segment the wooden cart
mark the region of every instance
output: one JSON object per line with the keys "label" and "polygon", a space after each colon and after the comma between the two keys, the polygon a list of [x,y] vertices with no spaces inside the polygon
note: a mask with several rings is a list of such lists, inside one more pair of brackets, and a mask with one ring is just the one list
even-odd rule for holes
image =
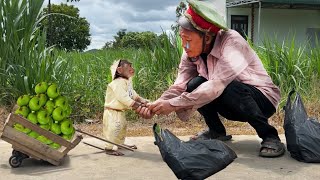
{"label": "wooden cart", "polygon": [[[5,141],[11,144],[13,149],[12,155],[9,159],[9,164],[14,168],[19,167],[24,159],[29,158],[33,158],[39,160],[43,160],[48,162],[54,165],[60,165],[63,159],[71,149],[78,145],[83,136],[75,134],[72,139],[68,141],[63,138],[32,123],[26,119],[18,115],[10,114],[8,117],[4,126],[3,132],[0,137]],[[61,145],[60,149],[55,149],[29,136],[28,135],[13,128],[13,125],[17,123],[38,133],[39,134],[44,136],[52,141]]]}

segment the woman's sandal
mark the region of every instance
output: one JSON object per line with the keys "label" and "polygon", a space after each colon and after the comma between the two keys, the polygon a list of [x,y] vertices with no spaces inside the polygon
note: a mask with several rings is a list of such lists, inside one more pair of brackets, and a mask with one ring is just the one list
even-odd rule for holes
{"label": "woman's sandal", "polygon": [[[282,156],[285,152],[285,146],[281,141],[276,139],[271,139],[269,138],[265,140],[261,143],[260,153],[259,151],[259,156],[264,157],[277,157]],[[265,150],[267,151],[264,151]]]}
{"label": "woman's sandal", "polygon": [[190,136],[190,140],[202,140],[215,139],[223,141],[228,141],[232,139],[232,135],[220,135],[213,132],[207,129],[207,130],[202,131],[191,137]]}

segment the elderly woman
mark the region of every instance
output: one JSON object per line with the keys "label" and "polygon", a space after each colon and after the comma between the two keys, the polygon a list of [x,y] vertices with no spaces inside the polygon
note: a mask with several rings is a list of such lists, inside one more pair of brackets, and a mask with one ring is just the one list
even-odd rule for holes
{"label": "elderly woman", "polygon": [[[174,84],[167,90],[162,95],[157,101],[149,104],[149,109],[156,114],[168,114],[175,111],[180,119],[187,120],[191,112],[196,109],[204,117],[205,121],[209,128],[205,131],[198,134],[191,139],[211,139],[230,140],[232,135],[226,135],[226,131],[224,126],[220,120],[219,115],[229,120],[248,122],[256,131],[262,141],[259,155],[265,157],[275,157],[283,155],[285,151],[284,144],[281,142],[276,129],[268,123],[268,118],[274,114],[278,105],[280,97],[280,93],[279,88],[275,85],[263,66],[262,62],[254,51],[240,34],[233,30],[226,28],[224,20],[215,9],[214,1],[202,0],[203,1],[192,0],[188,0],[189,6],[185,14],[178,21],[180,28],[180,35],[184,49],[181,59],[177,78]],[[152,114],[140,111],[141,117],[150,118]]]}

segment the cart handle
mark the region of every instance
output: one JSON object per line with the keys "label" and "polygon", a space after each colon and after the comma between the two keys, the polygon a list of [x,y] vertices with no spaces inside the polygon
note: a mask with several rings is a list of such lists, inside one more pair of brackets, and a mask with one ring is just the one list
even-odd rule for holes
{"label": "cart handle", "polygon": [[134,151],[133,149],[124,145],[121,145],[107,140],[93,135],[83,131],[79,129],[75,129],[76,131],[87,135],[95,138],[108,143],[115,145],[128,150],[133,151]]}

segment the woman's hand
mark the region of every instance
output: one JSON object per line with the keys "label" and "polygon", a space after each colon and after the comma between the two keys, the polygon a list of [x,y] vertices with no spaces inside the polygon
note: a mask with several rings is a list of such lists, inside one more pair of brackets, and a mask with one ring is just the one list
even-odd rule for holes
{"label": "woman's hand", "polygon": [[162,115],[167,115],[176,110],[176,107],[171,105],[168,100],[158,100],[152,103],[148,103],[147,106],[151,112],[157,114],[157,115],[164,114]]}
{"label": "woman's hand", "polygon": [[144,106],[140,106],[136,109],[135,110],[137,114],[138,114],[143,118],[147,119],[151,119],[154,115],[155,114],[151,112],[148,108],[149,107]]}

